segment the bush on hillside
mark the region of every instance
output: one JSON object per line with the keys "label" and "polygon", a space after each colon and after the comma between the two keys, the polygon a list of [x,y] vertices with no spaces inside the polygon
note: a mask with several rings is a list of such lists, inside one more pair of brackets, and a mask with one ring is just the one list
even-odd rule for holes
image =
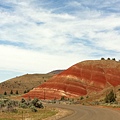
{"label": "bush on hillside", "polygon": [[61,101],[65,100],[65,96],[61,96],[61,100],[60,98]]}
{"label": "bush on hillside", "polygon": [[115,58],[113,58],[111,59],[115,61]]}
{"label": "bush on hillside", "polygon": [[83,100],[84,98],[85,97],[81,96],[80,100]]}
{"label": "bush on hillside", "polygon": [[18,90],[16,90],[16,94],[19,94]]}
{"label": "bush on hillside", "polygon": [[107,103],[115,102],[116,100],[116,96],[113,91],[113,89],[107,96],[106,94],[105,101]]}
{"label": "bush on hillside", "polygon": [[105,60],[105,58],[101,58],[101,60]]}
{"label": "bush on hillside", "polygon": [[4,95],[7,95],[7,92],[5,90]]}
{"label": "bush on hillside", "polygon": [[23,97],[21,100],[22,101],[17,101],[6,99],[0,100],[0,109],[4,111],[2,112],[17,112],[17,108],[19,107],[25,109],[26,108],[30,109],[34,112],[37,112],[37,108],[43,108],[43,106],[42,102],[38,99],[36,98],[32,100],[31,99],[27,100],[26,101]]}
{"label": "bush on hillside", "polygon": [[32,112],[37,112],[37,110],[35,106],[31,106],[30,108]]}
{"label": "bush on hillside", "polygon": [[32,105],[38,108],[43,108],[43,106],[41,102],[41,101],[36,98],[35,97],[32,101]]}
{"label": "bush on hillside", "polygon": [[13,91],[11,90],[10,94],[13,94]]}
{"label": "bush on hillside", "polygon": [[24,98],[22,98],[21,101],[21,103],[25,103],[26,102]]}

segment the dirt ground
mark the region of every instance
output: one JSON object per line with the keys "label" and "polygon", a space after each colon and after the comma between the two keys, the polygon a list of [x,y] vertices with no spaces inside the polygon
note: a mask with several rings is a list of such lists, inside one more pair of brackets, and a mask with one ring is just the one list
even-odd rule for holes
{"label": "dirt ground", "polygon": [[57,120],[64,117],[69,115],[73,113],[73,111],[65,109],[57,108],[55,109],[59,112],[57,114],[51,117],[49,117],[45,119],[42,120]]}

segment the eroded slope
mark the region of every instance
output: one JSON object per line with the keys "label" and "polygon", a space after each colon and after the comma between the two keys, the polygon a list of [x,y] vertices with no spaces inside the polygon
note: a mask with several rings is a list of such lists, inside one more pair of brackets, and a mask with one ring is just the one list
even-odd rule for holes
{"label": "eroded slope", "polygon": [[62,95],[63,96],[68,97],[68,98],[77,97],[94,93],[96,93],[105,89],[111,86],[115,86],[114,87],[120,84],[120,62],[115,61],[111,60],[100,60],[92,61],[94,60],[90,60],[88,61],[84,61],[76,64],[59,74],[53,77],[43,84],[32,90],[28,93],[23,96],[25,97],[29,97],[33,98],[36,97],[42,99],[60,99]]}

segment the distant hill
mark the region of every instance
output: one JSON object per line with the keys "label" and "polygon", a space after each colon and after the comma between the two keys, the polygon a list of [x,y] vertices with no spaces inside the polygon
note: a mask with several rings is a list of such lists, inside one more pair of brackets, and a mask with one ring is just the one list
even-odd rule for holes
{"label": "distant hill", "polygon": [[18,76],[14,78],[8,80],[1,83],[0,84],[0,94],[4,94],[4,92],[7,92],[7,94],[10,94],[11,90],[12,90],[14,94],[15,94],[17,90],[19,94],[24,94],[22,93],[27,92],[35,87],[36,87],[41,84],[45,82],[52,77],[57,74],[63,71],[64,70],[55,70],[51,72],[46,74],[27,74],[20,76]]}
{"label": "distant hill", "polygon": [[28,97],[28,96],[32,98],[36,97],[42,99],[59,99],[63,96],[69,98],[77,97],[79,98],[80,96],[97,95],[100,93],[102,94],[102,93],[106,94],[107,90],[111,89],[118,90],[115,92],[119,93],[120,89],[119,87],[120,85],[120,62],[118,62],[114,60],[88,60],[76,64],[65,70],[59,74],[56,75],[51,78],[46,82],[41,85],[40,85],[32,90],[28,93],[24,95],[24,97]]}
{"label": "distant hill", "polygon": [[49,74],[58,74],[64,71],[65,70],[54,70],[48,73]]}

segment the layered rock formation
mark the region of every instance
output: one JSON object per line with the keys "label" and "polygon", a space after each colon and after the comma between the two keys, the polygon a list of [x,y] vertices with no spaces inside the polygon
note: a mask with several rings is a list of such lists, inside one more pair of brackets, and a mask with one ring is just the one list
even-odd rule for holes
{"label": "layered rock formation", "polygon": [[114,87],[118,85],[120,85],[120,62],[115,61],[111,60],[91,60],[87,61],[84,61],[76,64],[59,74],[53,77],[43,84],[32,90],[28,93],[23,96],[32,98],[36,97],[40,99],[59,99],[63,96],[69,98],[77,97],[91,94],[92,93],[96,93],[105,89],[106,88],[113,86]]}

